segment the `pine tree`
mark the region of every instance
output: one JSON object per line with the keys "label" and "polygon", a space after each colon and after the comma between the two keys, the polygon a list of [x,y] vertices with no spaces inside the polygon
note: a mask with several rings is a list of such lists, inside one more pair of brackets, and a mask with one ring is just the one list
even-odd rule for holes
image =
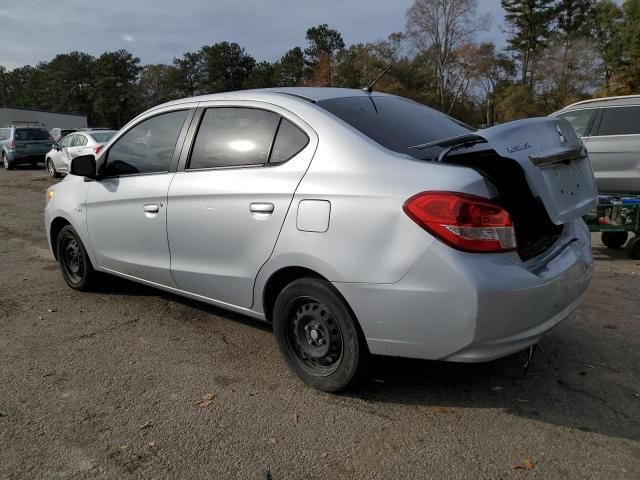
{"label": "pine tree", "polygon": [[520,63],[521,71],[521,83],[533,86],[533,69],[535,60],[541,48],[543,48],[551,32],[551,25],[556,11],[554,0],[502,0],[501,4],[506,13],[505,21],[510,28],[510,37],[508,41],[508,50],[512,51],[516,60]]}

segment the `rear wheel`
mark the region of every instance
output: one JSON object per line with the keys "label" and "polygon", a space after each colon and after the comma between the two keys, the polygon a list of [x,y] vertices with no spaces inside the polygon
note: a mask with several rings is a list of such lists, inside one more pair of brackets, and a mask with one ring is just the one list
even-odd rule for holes
{"label": "rear wheel", "polygon": [[7,170],[12,170],[14,167],[13,162],[10,161],[7,156],[3,151],[2,153],[2,159],[4,167]]}
{"label": "rear wheel", "polygon": [[638,235],[627,243],[626,250],[627,253],[630,258],[636,260],[640,260],[640,237]]}
{"label": "rear wheel", "polygon": [[603,244],[609,248],[614,249],[621,249],[626,242],[628,238],[628,232],[622,231],[624,232],[602,232],[601,236],[601,240]]}
{"label": "rear wheel", "polygon": [[86,251],[79,237],[73,228],[69,225],[63,227],[58,235],[56,244],[58,260],[62,271],[63,277],[68,285],[72,288],[79,290],[88,290],[96,275]]}
{"label": "rear wheel", "polygon": [[52,178],[58,178],[60,175],[57,171],[53,162],[51,158],[48,158],[46,162],[47,168],[47,170],[49,174]]}
{"label": "rear wheel", "polygon": [[304,278],[293,282],[283,289],[276,301],[273,314],[274,330],[279,349],[289,367],[307,384],[317,389],[328,392],[336,392],[346,388],[355,381],[361,372],[367,353],[365,342],[354,317],[347,305],[331,284],[323,280],[312,278]]}

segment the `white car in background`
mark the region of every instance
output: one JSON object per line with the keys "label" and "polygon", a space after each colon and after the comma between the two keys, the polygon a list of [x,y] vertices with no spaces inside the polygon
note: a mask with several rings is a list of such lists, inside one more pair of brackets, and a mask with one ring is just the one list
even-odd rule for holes
{"label": "white car in background", "polygon": [[96,155],[100,152],[102,148],[117,132],[116,130],[110,130],[100,129],[75,132],[66,136],[58,143],[54,144],[51,150],[47,153],[45,161],[50,176],[55,178],[64,173],[68,173],[71,160],[76,157],[89,154]]}

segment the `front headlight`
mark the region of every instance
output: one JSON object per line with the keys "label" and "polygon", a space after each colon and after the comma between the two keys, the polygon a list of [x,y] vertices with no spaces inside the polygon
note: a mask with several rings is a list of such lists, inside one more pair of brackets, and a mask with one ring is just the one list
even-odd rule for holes
{"label": "front headlight", "polygon": [[46,203],[48,204],[53,197],[54,195],[54,189],[48,189],[46,193]]}

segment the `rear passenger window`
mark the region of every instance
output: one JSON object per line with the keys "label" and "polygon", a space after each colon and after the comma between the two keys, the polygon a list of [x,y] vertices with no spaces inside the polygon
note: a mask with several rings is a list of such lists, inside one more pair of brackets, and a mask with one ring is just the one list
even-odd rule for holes
{"label": "rear passenger window", "polygon": [[188,169],[197,169],[240,166],[261,165],[266,164],[273,139],[279,119],[279,115],[264,110],[232,107],[228,108],[208,108],[204,114],[195,140]]}
{"label": "rear passenger window", "polygon": [[83,146],[86,145],[87,141],[86,137],[85,137],[82,135],[76,135],[71,146],[75,147],[79,146]]}
{"label": "rear passenger window", "polygon": [[269,164],[277,164],[285,162],[301,151],[307,144],[309,140],[306,134],[289,121],[283,118],[279,127],[271,152]]}
{"label": "rear passenger window", "polygon": [[169,171],[178,137],[188,114],[188,110],[180,110],[155,116],[141,122],[134,127],[116,141],[109,151],[104,175],[111,176],[146,173],[160,173]]}
{"label": "rear passenger window", "polygon": [[604,108],[602,113],[602,117],[598,131],[598,136],[611,135],[619,135],[640,134],[640,106],[634,106],[632,107],[626,107]]}

